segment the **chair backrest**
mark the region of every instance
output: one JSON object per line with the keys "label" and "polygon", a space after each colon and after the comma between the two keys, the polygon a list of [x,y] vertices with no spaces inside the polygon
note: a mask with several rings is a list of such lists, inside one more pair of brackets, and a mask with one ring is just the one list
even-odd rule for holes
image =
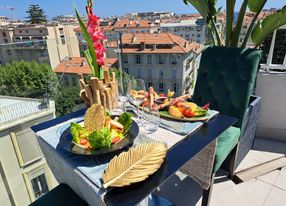
{"label": "chair backrest", "polygon": [[244,49],[233,47],[227,47],[209,46],[203,51],[198,72],[198,76],[193,97],[193,101],[199,105],[203,105],[210,102],[211,109],[217,110],[222,114],[223,114],[235,117],[240,120],[234,125],[241,128],[243,119],[248,106],[249,100],[254,87],[257,74],[262,53],[260,50],[252,49]]}

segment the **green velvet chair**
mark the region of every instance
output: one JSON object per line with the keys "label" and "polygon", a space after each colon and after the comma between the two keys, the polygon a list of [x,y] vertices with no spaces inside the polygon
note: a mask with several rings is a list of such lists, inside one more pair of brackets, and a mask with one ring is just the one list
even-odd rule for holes
{"label": "green velvet chair", "polygon": [[68,185],[64,184],[61,184],[56,187],[44,195],[40,197],[35,201],[28,206],[62,206],[66,205],[71,206],[88,206],[88,204],[79,197]]}
{"label": "green velvet chair", "polygon": [[209,46],[204,50],[202,54],[194,93],[192,97],[193,101],[199,105],[210,103],[212,109],[217,110],[222,114],[228,115],[237,118],[238,120],[235,125],[228,129],[217,138],[217,142],[213,168],[213,173],[211,185],[209,189],[204,189],[203,196],[202,205],[208,205],[209,203],[213,181],[215,174],[227,157],[230,159],[229,166],[229,171],[232,175],[235,169],[233,168],[237,150],[237,146],[244,129],[246,113],[254,87],[262,53],[261,51],[254,49],[244,49],[233,47],[225,47]]}

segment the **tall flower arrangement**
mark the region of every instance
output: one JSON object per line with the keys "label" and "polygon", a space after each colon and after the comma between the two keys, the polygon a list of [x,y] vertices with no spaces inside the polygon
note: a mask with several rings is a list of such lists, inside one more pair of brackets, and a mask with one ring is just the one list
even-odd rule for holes
{"label": "tall flower arrangement", "polygon": [[104,56],[106,49],[103,44],[103,42],[106,38],[99,26],[100,20],[101,19],[94,14],[93,15],[92,0],[87,0],[86,13],[87,11],[88,18],[88,22],[86,27],[82,20],[77,9],[75,8],[76,15],[80,26],[88,45],[88,48],[84,53],[86,57],[88,63],[91,69],[93,77],[99,77],[97,78],[103,79],[103,74]]}

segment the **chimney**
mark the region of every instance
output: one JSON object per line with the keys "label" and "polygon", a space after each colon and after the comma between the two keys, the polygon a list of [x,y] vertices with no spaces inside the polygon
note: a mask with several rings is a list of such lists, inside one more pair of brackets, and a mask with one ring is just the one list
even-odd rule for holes
{"label": "chimney", "polygon": [[156,44],[153,44],[153,46],[152,50],[156,50]]}
{"label": "chimney", "polygon": [[80,64],[80,67],[82,67],[86,65],[86,63],[83,59]]}
{"label": "chimney", "polygon": [[188,48],[188,42],[184,42],[184,48]]}
{"label": "chimney", "polygon": [[140,42],[140,50],[145,50],[145,42]]}
{"label": "chimney", "polygon": [[135,43],[136,39],[136,38],[135,34],[133,34],[131,42],[134,43]]}

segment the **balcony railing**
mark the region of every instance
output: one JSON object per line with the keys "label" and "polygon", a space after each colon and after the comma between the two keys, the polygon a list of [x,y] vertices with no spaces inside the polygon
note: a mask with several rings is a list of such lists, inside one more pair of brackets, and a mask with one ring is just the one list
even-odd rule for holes
{"label": "balcony railing", "polygon": [[27,100],[29,101],[24,101],[9,105],[2,107],[0,107],[0,125],[14,120],[28,116],[34,113],[40,112],[45,109],[47,108],[47,104],[44,104],[40,101],[42,100]]}

